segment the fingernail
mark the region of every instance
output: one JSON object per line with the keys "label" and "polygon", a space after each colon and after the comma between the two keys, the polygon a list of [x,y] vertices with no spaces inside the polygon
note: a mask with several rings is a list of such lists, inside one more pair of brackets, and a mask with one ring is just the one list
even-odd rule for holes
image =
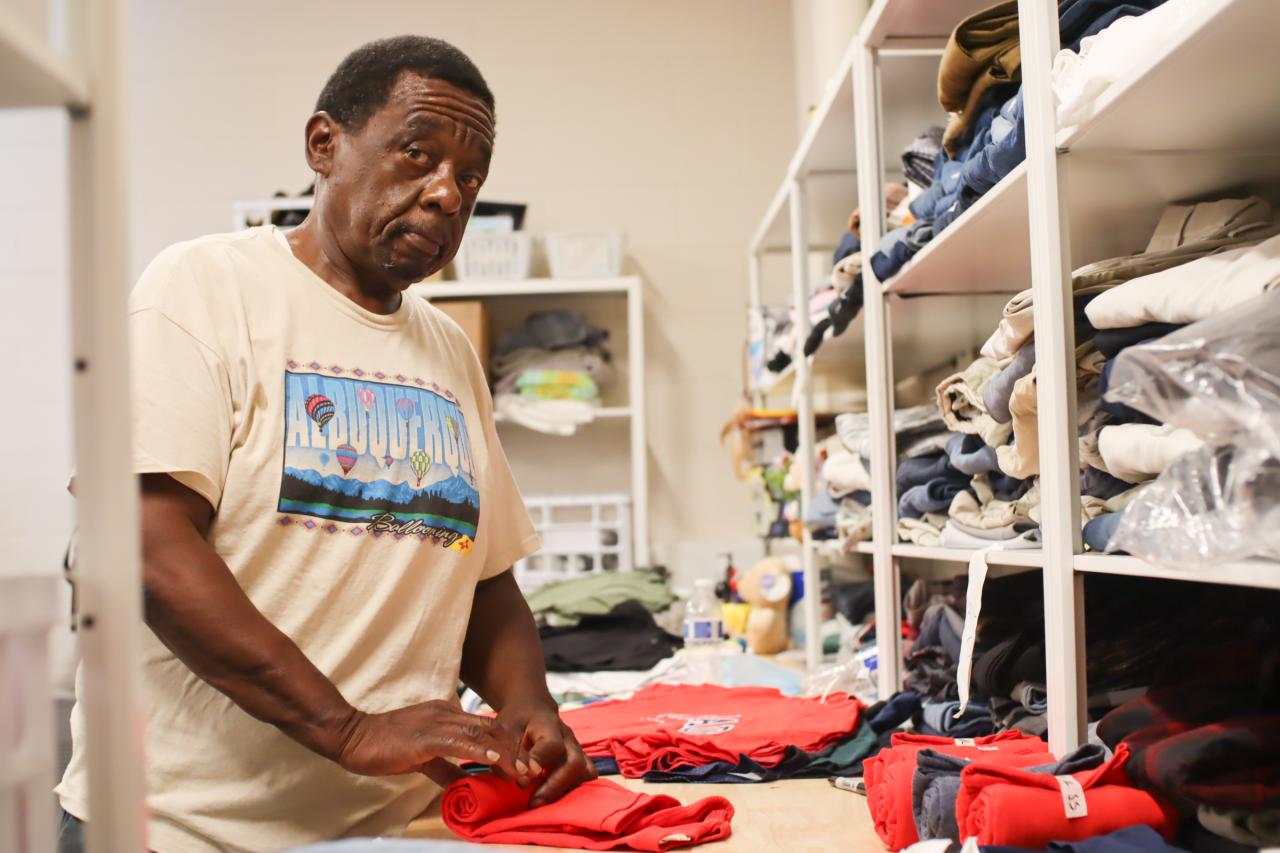
{"label": "fingernail", "polygon": [[486,756],[489,760],[493,762],[497,762],[501,758],[500,754],[495,750],[487,750]]}
{"label": "fingernail", "polygon": [[531,809],[541,808],[545,803],[545,801],[541,799],[536,798],[531,800],[529,805]]}
{"label": "fingernail", "polygon": [[529,767],[521,760],[517,760],[515,763],[515,766],[518,772],[521,776],[527,775],[529,771]]}
{"label": "fingernail", "polygon": [[531,758],[530,763],[530,767],[535,774],[541,774],[543,771],[543,769],[539,762],[535,759]]}

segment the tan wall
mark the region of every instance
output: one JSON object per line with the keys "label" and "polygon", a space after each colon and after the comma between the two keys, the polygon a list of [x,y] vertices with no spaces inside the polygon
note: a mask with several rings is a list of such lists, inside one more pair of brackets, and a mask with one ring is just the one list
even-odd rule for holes
{"label": "tan wall", "polygon": [[[302,126],[325,78],[348,50],[371,38],[412,31],[447,38],[472,55],[496,92],[499,116],[497,157],[483,197],[530,202],[529,228],[539,231],[614,226],[627,230],[629,253],[649,283],[647,313],[653,537],[661,556],[703,564],[701,555],[750,538],[750,509],[744,488],[734,480],[715,436],[738,400],[745,291],[745,245],[781,176],[796,137],[791,4],[781,0],[511,0],[337,2],[321,0],[131,0],[129,53],[132,114],[132,264],[137,273],[165,244],[229,227],[231,201],[305,186],[310,179],[302,159]],[[528,491],[531,480],[566,473],[526,459],[516,467]],[[595,437],[614,458],[619,438]]]}

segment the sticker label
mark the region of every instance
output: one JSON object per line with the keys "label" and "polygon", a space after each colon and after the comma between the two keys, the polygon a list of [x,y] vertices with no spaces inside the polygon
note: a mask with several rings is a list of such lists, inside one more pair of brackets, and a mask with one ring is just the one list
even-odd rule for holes
{"label": "sticker label", "polygon": [[971,836],[966,838],[962,847],[960,853],[981,853],[977,838],[977,836]]}
{"label": "sticker label", "polygon": [[976,741],[972,738],[958,738],[954,740],[956,746],[966,746],[971,747],[976,746]]}
{"label": "sticker label", "polygon": [[1074,777],[1067,775],[1054,777],[1059,785],[1063,800],[1065,816],[1069,819],[1076,819],[1086,817],[1088,813],[1086,800],[1083,788]]}
{"label": "sticker label", "polygon": [[999,748],[995,746],[978,746],[975,748],[979,751],[999,751]]}

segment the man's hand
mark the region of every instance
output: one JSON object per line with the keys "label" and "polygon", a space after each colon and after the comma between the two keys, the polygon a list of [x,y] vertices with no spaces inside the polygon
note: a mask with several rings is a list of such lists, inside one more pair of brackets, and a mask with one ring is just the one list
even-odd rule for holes
{"label": "man's hand", "polygon": [[573,733],[561,720],[554,705],[539,704],[532,706],[509,705],[499,713],[497,721],[520,738],[520,746],[524,748],[532,759],[531,770],[537,776],[546,775],[533,794],[529,805],[535,808],[557,800],[582,783],[597,777],[593,763],[587,758]]}
{"label": "man's hand", "polygon": [[332,758],[349,772],[369,776],[397,775],[421,771],[443,787],[466,775],[446,759],[453,759],[487,765],[525,786],[535,774],[530,754],[520,745],[519,737],[493,719],[466,713],[446,702],[431,701],[383,713],[369,714],[356,712],[343,726]]}

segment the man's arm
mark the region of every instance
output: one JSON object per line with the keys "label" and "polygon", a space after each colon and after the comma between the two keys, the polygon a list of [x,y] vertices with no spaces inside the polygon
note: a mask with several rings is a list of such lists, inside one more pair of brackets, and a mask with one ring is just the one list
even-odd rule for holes
{"label": "man's arm", "polygon": [[531,611],[510,570],[477,585],[462,658],[462,679],[499,713],[498,720],[524,736],[521,746],[527,749],[535,763],[532,772],[548,774],[531,799],[533,807],[556,800],[582,782],[596,777],[595,769],[568,728],[560,721],[557,707],[548,690],[541,643]]}
{"label": "man's arm", "polygon": [[141,505],[145,617],[151,630],[185,665],[255,718],[273,725],[298,742],[352,772],[370,776],[423,772],[444,785],[458,774],[445,758],[455,758],[494,766],[516,779],[527,775],[529,759],[511,734],[496,722],[462,712],[445,702],[427,702],[384,713],[370,714],[353,707],[292,640],[262,615],[239,586],[229,568],[206,540],[213,512],[205,499],[165,474],[142,476]]}

